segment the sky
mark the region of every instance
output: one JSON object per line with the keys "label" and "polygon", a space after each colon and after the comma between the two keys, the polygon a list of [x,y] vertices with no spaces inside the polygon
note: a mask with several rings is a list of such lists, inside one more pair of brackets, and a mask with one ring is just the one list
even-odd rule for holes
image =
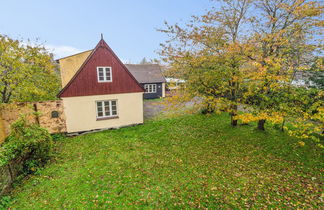
{"label": "sky", "polygon": [[77,53],[86,50],[93,49],[100,39],[100,34],[103,33],[104,39],[122,61],[129,63],[138,63],[145,57],[148,59],[160,58],[156,52],[160,49],[159,44],[166,40],[166,35],[156,30],[156,28],[163,28],[164,20],[171,24],[178,23],[182,23],[189,19],[191,15],[197,15],[202,14],[214,4],[209,0],[101,0],[30,0],[26,1],[20,0],[0,0],[1,9],[0,18],[0,33],[16,39],[30,39],[33,43],[37,39],[47,47],[54,55],[56,59]]}

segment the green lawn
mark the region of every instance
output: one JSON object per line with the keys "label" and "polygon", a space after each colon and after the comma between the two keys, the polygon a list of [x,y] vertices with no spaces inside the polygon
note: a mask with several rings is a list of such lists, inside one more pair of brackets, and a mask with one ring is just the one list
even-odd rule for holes
{"label": "green lawn", "polygon": [[165,98],[159,97],[161,98],[149,99],[144,99],[144,103],[146,101],[158,102],[161,102],[165,100]]}
{"label": "green lawn", "polygon": [[153,208],[157,207],[164,208],[225,208],[295,207],[318,208],[323,207],[322,178],[323,165],[321,161],[321,152],[308,145],[301,147],[297,146],[296,139],[289,138],[280,132],[269,128],[267,132],[256,131],[252,125],[233,128],[229,126],[229,119],[226,114],[205,116],[201,115],[188,115],[170,119],[163,119],[149,122],[144,125],[116,130],[112,130],[75,137],[61,139],[55,143],[56,151],[54,160],[43,170],[27,179],[17,186],[11,195],[12,199],[11,208],[25,209],[62,208],[108,208],[119,207]]}

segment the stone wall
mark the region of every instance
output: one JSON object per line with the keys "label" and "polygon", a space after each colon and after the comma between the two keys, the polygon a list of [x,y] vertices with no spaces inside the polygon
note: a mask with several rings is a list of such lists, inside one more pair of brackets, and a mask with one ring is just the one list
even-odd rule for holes
{"label": "stone wall", "polygon": [[[20,117],[20,115],[26,115],[29,122],[34,123],[36,123],[36,119],[34,115],[31,113],[35,112],[33,109],[33,104],[29,103],[14,103],[12,104],[4,104],[1,106],[0,113],[0,118],[3,124],[2,128],[5,135],[6,136],[8,136],[10,132],[10,125]],[[1,143],[1,138],[0,141]]]}
{"label": "stone wall", "polygon": [[21,103],[5,104],[1,106],[0,111],[0,144],[4,141],[5,137],[9,135],[10,131],[10,125],[15,121],[22,115],[26,115],[29,122],[38,124],[42,127],[47,129],[51,133],[62,133],[66,132],[66,119],[64,113],[64,109],[62,100],[56,100],[54,101],[33,102],[27,103]]}
{"label": "stone wall", "polygon": [[5,126],[4,128],[5,124],[4,122],[0,117],[0,145],[6,137],[7,136],[5,130]]}
{"label": "stone wall", "polygon": [[59,100],[56,101],[51,101],[39,102],[35,103],[36,108],[38,113],[39,112],[41,113],[40,114],[37,119],[40,126],[47,129],[50,133],[62,133],[66,132],[66,120],[65,116],[64,111],[63,101]]}

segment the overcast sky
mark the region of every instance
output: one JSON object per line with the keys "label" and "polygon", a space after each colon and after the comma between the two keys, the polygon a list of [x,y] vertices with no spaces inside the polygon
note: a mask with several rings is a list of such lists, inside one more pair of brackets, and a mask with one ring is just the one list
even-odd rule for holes
{"label": "overcast sky", "polygon": [[208,0],[101,0],[30,0],[26,1],[18,0],[0,0],[1,5],[0,20],[0,33],[15,38],[31,39],[33,41],[37,38],[49,48],[54,50],[55,58],[58,58],[77,53],[81,51],[94,48],[100,37],[100,33],[104,33],[104,38],[108,44],[123,61],[137,63],[144,57],[149,59],[158,57],[155,51],[159,49],[159,43],[163,42],[166,37],[155,29],[161,28],[165,20],[171,23],[182,22],[189,19],[191,15],[197,14],[201,14],[213,4]]}

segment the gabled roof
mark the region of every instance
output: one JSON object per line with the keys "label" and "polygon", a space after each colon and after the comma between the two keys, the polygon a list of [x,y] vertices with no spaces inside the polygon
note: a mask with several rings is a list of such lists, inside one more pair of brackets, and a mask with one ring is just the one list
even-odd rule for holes
{"label": "gabled roof", "polygon": [[[114,94],[123,93],[140,92],[144,92],[144,90],[134,77],[116,55],[103,39],[101,39],[95,48],[86,59],[78,70],[72,78],[60,92],[57,97],[67,97],[80,96],[97,95]],[[97,66],[108,66],[112,67],[112,82],[108,82],[100,83],[97,80]]]}
{"label": "gabled roof", "polygon": [[165,83],[166,81],[162,73],[160,66],[157,64],[124,64],[136,79],[139,83]]}

